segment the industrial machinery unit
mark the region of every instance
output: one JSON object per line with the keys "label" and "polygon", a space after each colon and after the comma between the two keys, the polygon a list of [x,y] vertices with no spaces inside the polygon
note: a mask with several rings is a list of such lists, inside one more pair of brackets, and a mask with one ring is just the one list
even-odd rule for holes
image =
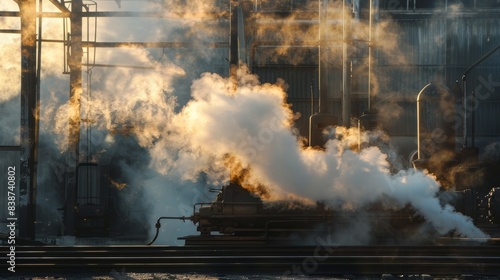
{"label": "industrial machinery unit", "polygon": [[[374,203],[363,209],[352,211],[328,208],[325,203],[319,202],[315,205],[302,204],[296,201],[283,201],[266,203],[235,182],[221,188],[217,198],[212,202],[194,204],[192,216],[186,217],[160,217],[156,224],[156,234],[154,238],[149,244],[153,244],[158,236],[161,225],[161,220],[168,219],[190,220],[195,224],[200,235],[180,237],[187,246],[256,245],[304,245],[315,244],[319,238],[326,240],[348,224],[349,220],[363,218],[370,224],[372,244],[435,244],[437,240],[415,237],[416,230],[423,224],[424,219],[415,213],[411,207],[395,210],[384,208],[381,203]],[[439,194],[445,202],[455,207],[457,211],[470,217],[478,227],[493,237],[498,237],[500,228],[499,224],[500,214],[500,188],[492,188],[485,196],[481,190],[466,190],[458,192],[449,192],[443,191]]]}

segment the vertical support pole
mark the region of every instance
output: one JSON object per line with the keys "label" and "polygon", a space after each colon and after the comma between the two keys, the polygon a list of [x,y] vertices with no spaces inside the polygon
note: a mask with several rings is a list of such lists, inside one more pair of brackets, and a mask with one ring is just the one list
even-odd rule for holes
{"label": "vertical support pole", "polygon": [[239,2],[231,2],[232,8],[231,6],[230,23],[230,50],[229,48],[230,76],[232,77],[236,77],[236,72],[239,67],[239,57],[238,50],[239,52],[238,39],[238,10],[240,9]]}
{"label": "vertical support pole", "polygon": [[68,62],[70,70],[69,123],[69,129],[67,159],[66,163],[68,167],[66,177],[66,195],[65,218],[65,235],[75,235],[75,215],[77,188],[77,169],[79,158],[80,122],[80,99],[82,91],[82,59],[83,55],[82,42],[82,14],[83,0],[73,0],[71,7],[71,16],[70,14],[71,26],[70,53],[68,58]]}
{"label": "vertical support pole", "polygon": [[467,90],[466,77],[464,74],[462,78],[463,99],[463,106],[464,110],[463,112],[464,118],[463,116],[464,121],[463,122],[463,148],[467,148],[468,145],[467,140],[468,135],[467,130],[468,126],[467,121],[468,123],[467,96]]}
{"label": "vertical support pole", "polygon": [[348,45],[350,41],[351,16],[350,7],[350,0],[343,0],[343,52],[342,57],[343,67],[343,71],[342,78],[343,76],[342,89],[342,112],[343,126],[350,127],[351,103],[351,61],[349,56]]}
{"label": "vertical support pole", "polygon": [[373,45],[372,38],[372,33],[373,11],[373,1],[375,0],[368,0],[370,1],[369,6],[369,25],[368,54],[368,79],[367,100],[367,111],[370,112],[371,108],[371,91],[372,85],[371,87],[372,77],[372,49]]}
{"label": "vertical support pole", "polygon": [[36,229],[35,225],[36,217],[36,200],[35,145],[35,123],[37,86],[36,83],[36,0],[21,0],[19,2],[21,21],[21,102],[20,157],[20,172],[21,176],[19,190],[19,233],[21,237],[33,240],[35,239]]}
{"label": "vertical support pole", "polygon": [[[320,0],[318,4],[319,14],[319,30],[318,35],[319,39],[318,54],[318,76],[319,98],[319,108],[318,113],[310,116],[309,121],[309,146],[314,147],[323,148],[327,140],[324,134],[324,129],[330,126],[337,125],[337,118],[328,112],[328,73],[327,69],[328,61],[327,41],[326,38],[328,23],[327,19],[328,17],[328,0]],[[311,102],[314,103],[313,92],[311,92]],[[312,103],[311,109],[313,112],[314,106]]]}
{"label": "vertical support pole", "polygon": [[319,0],[319,40],[318,63],[318,71],[319,103],[319,113],[323,113],[323,114],[328,112],[328,79],[327,62],[328,60],[326,38],[327,19],[328,11],[328,0]]}

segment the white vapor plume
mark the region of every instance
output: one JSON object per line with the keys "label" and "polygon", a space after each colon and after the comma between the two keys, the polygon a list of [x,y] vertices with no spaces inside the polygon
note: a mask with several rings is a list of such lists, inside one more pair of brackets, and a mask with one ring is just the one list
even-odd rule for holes
{"label": "white vapor plume", "polygon": [[[292,127],[294,116],[289,105],[285,103],[286,94],[281,81],[276,84],[260,84],[256,76],[247,73],[245,69],[240,69],[237,80],[206,73],[192,84],[192,100],[172,120],[170,133],[155,145],[151,153],[153,166],[164,173],[173,172],[183,173],[184,179],[195,179],[197,174],[204,172],[215,182],[229,180],[229,170],[235,163],[251,171],[243,183],[263,185],[267,187],[271,200],[294,197],[312,201],[324,201],[335,207],[359,208],[387,197],[396,201],[400,208],[410,205],[441,234],[453,231],[463,236],[481,238],[487,236],[474,226],[470,218],[454,211],[450,205],[442,206],[436,195],[439,190],[439,183],[430,175],[416,170],[405,170],[395,174],[390,174],[388,158],[376,147],[369,147],[357,153],[349,149],[346,143],[338,139],[333,139],[328,142],[324,151],[303,147]],[[228,155],[235,160],[228,161]]]}
{"label": "white vapor plume", "polygon": [[[119,7],[112,1],[99,2],[99,11],[127,8],[131,11],[164,11],[166,19],[142,19],[139,23],[123,18],[105,18],[90,22],[89,41],[95,36],[98,42],[178,42],[190,47],[183,49],[168,48],[144,49],[135,47],[91,50],[84,58],[91,62],[95,50],[97,64],[120,66],[116,68],[84,67],[81,103],[81,152],[99,164],[113,170],[112,179],[126,187],[113,189],[120,202],[117,216],[126,216],[132,222],[119,225],[126,231],[128,226],[151,229],[159,216],[189,216],[194,203],[211,201],[213,193],[205,193],[209,185],[221,185],[229,182],[231,170],[246,168],[245,187],[265,185],[268,200],[299,199],[305,202],[325,201],[329,206],[347,209],[358,209],[387,197],[395,201],[400,208],[410,205],[441,234],[453,231],[467,237],[486,237],[468,218],[456,212],[448,205],[442,206],[438,198],[439,184],[431,175],[419,171],[405,170],[393,174],[390,169],[390,156],[375,146],[356,152],[349,148],[355,140],[351,131],[342,127],[336,128],[325,150],[306,149],[293,126],[296,117],[286,99],[286,81],[279,80],[274,84],[261,84],[258,77],[241,68],[236,77],[227,78],[211,72],[227,73],[227,48],[207,48],[206,43],[226,42],[229,31],[228,22],[220,19],[228,17],[229,2],[221,8],[218,0],[196,1],[167,0],[142,2],[126,1]],[[58,209],[64,202],[63,175],[59,168],[68,164],[61,156],[68,148],[69,77],[62,74],[64,63],[64,46],[44,41],[42,49],[39,162],[45,164],[39,170],[38,215],[40,221],[51,221],[50,229],[59,230]],[[0,143],[11,145],[19,143],[19,128],[20,54],[18,36],[1,35],[0,50],[4,56],[0,70]],[[257,39],[271,39],[282,42],[271,61],[285,55],[300,62],[299,56],[292,57],[291,45],[297,40],[315,40],[318,30],[314,26],[303,30],[292,24],[295,16],[274,28],[264,24],[256,32]],[[377,43],[381,53],[391,54],[401,59],[395,26],[388,21],[379,24],[377,37],[392,39]],[[63,40],[60,21],[44,19],[42,38]],[[162,227],[170,234],[163,241],[174,242],[172,238],[191,232],[194,228]],[[19,22],[0,19],[1,28],[19,28]],[[356,37],[367,37],[367,26],[358,24]],[[374,94],[384,82],[380,77],[372,78]],[[0,3],[0,9],[13,10],[17,4]],[[340,48],[331,48],[331,59],[339,55]],[[86,150],[82,144],[89,138],[90,149]],[[190,89],[184,89],[195,76]],[[363,134],[361,139],[369,139],[369,135]],[[332,27],[332,36],[339,32]],[[44,12],[51,6],[45,3]],[[349,228],[359,228],[357,223]],[[94,35],[94,23],[98,32]]]}
{"label": "white vapor plume", "polygon": [[20,43],[18,42],[8,42],[0,45],[0,52],[5,55],[2,59],[2,66],[0,69],[0,103],[5,102],[17,96],[20,89],[20,85],[19,64],[20,48],[18,47]]}
{"label": "white vapor plume", "polygon": [[[82,76],[80,154],[79,162],[92,161],[110,172],[109,176],[119,188],[111,188],[113,199],[113,214],[126,222],[114,221],[111,230],[122,234],[154,225],[156,218],[168,212],[173,215],[189,215],[193,203],[210,201],[213,197],[197,191],[194,196],[190,190],[206,184],[202,182],[180,182],[176,176],[164,177],[148,167],[150,157],[147,151],[165,135],[178,106],[184,104],[189,97],[189,90],[183,89],[190,81],[215,64],[227,69],[225,59],[227,48],[205,48],[205,42],[220,42],[226,40],[227,24],[218,18],[227,15],[224,8],[215,9],[215,1],[193,2],[187,6],[185,1],[149,2],[126,2],[119,8],[112,2],[98,2],[98,11],[115,11],[121,9],[132,11],[164,11],[166,18],[144,19],[132,21],[128,18],[106,18],[83,20],[83,40],[106,42],[163,42],[178,42],[194,48],[172,48],[154,49],[133,47],[113,48],[84,48],[83,62],[118,67],[83,66]],[[61,43],[43,42],[41,50],[40,101],[40,126],[37,213],[38,232],[40,236],[58,234],[62,223],[60,207],[65,203],[64,174],[74,163],[74,159],[67,159],[65,153],[68,149],[69,121],[68,113],[74,109],[69,104],[69,75],[63,74],[66,62],[63,55],[67,50]],[[0,70],[0,143],[4,145],[19,145],[20,109],[20,34],[0,34],[0,49],[4,56]],[[43,32],[38,37],[49,40],[63,40],[65,35],[60,19],[43,18]],[[20,29],[20,19],[0,18],[1,29]],[[1,1],[0,10],[18,11],[18,5],[13,1]],[[52,3],[44,3],[43,12],[57,11]],[[131,227],[132,221],[140,221]],[[148,199],[140,199],[141,194]],[[95,6],[89,5],[92,12]],[[171,234],[176,237],[183,234]]]}

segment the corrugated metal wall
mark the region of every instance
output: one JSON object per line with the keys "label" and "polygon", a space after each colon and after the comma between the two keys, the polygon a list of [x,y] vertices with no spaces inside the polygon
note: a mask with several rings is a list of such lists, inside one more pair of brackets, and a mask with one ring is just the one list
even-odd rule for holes
{"label": "corrugated metal wall", "polygon": [[[254,67],[253,72],[259,76],[261,82],[275,83],[278,78],[285,80],[288,85],[287,95],[288,94],[287,101],[292,104],[292,109],[301,115],[296,122],[296,126],[302,135],[307,136],[308,126],[308,118],[311,114],[311,86],[312,84],[316,101],[317,103],[318,90],[317,92],[318,70],[317,66],[304,66],[300,67],[284,66],[280,66],[268,67],[265,66],[261,67]],[[318,105],[314,106],[314,110],[318,110]]]}
{"label": "corrugated metal wall", "polygon": [[[463,14],[439,14],[439,16],[424,16],[413,13],[398,16],[394,23],[399,27],[399,41],[394,52],[384,53],[375,49],[374,56],[374,72],[377,76],[378,87],[375,101],[380,105],[380,112],[387,115],[387,128],[392,135],[416,135],[416,97],[420,90],[429,82],[441,82],[453,89],[457,80],[461,82],[462,75],[469,66],[500,43],[500,19],[490,13],[474,12]],[[467,87],[469,93],[473,90],[478,93],[477,106],[474,110],[477,136],[500,136],[500,50],[469,73]],[[253,67],[253,71],[258,74],[263,82],[275,82],[277,78],[282,78],[289,84],[288,101],[293,104],[293,109],[303,116],[297,120],[297,127],[305,137],[308,131],[308,118],[311,113],[311,83],[314,83],[314,91],[317,97],[317,65],[312,58],[306,66],[261,63]],[[353,72],[353,117],[362,112],[366,106],[366,67],[361,64],[362,59],[357,59],[352,68],[361,70]],[[330,58],[332,62],[329,71],[329,109],[341,119],[341,64],[337,58]],[[375,32],[379,37],[375,38],[375,46],[383,43],[386,38]],[[461,118],[462,114],[458,111],[457,118]],[[457,133],[462,133],[459,126]],[[361,56],[367,53],[361,52]]]}
{"label": "corrugated metal wall", "polygon": [[[400,20],[396,21],[401,30],[401,50],[404,54],[405,60],[394,61],[383,55],[378,56],[376,70],[379,77],[391,77],[382,81],[381,88],[379,95],[380,99],[395,97],[399,98],[403,97],[415,99],[420,89],[429,82],[441,82],[453,89],[457,80],[462,87],[461,78],[466,69],[493,48],[500,44],[500,19],[483,17],[480,13],[465,18],[456,16],[442,19],[431,18],[423,19]],[[476,94],[475,102],[479,105],[473,105],[469,112],[475,112],[476,137],[487,136],[500,136],[500,108],[499,104],[500,96],[500,53],[496,53],[468,74],[467,79],[467,90],[469,94],[474,90]],[[415,110],[409,110],[416,105],[411,102],[401,105],[407,108],[390,130],[394,134],[414,134],[416,130],[416,118],[407,114],[413,114]],[[457,117],[461,119],[463,107],[459,106]],[[458,127],[457,133],[462,134],[462,127]]]}

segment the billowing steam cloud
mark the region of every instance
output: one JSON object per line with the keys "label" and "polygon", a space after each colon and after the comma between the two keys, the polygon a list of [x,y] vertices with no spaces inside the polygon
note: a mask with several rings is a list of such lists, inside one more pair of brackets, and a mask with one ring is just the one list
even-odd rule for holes
{"label": "billowing steam cloud", "polygon": [[[20,120],[16,117],[18,109],[15,109],[20,107],[20,99],[17,97],[20,90],[20,76],[18,71],[19,65],[20,49],[15,47],[20,45],[18,38],[11,36],[3,36],[4,41],[0,45],[0,51],[3,55],[2,62],[2,66],[0,69],[0,111],[2,114],[0,124],[0,145],[13,145],[19,143],[19,129],[12,129],[19,126]],[[12,25],[6,25],[10,27]]]}
{"label": "billowing steam cloud", "polygon": [[[190,215],[193,203],[211,200],[206,191],[208,185],[220,185],[229,182],[231,169],[246,168],[248,173],[243,182],[245,186],[262,185],[266,188],[268,200],[295,199],[310,202],[321,200],[333,207],[359,208],[388,196],[401,208],[409,204],[442,234],[454,230],[463,236],[486,237],[467,217],[453,211],[450,206],[442,207],[436,195],[440,186],[430,175],[411,170],[391,174],[387,157],[378,147],[372,147],[356,152],[350,149],[348,129],[336,128],[334,136],[324,151],[305,148],[293,127],[295,116],[286,101],[286,81],[278,81],[274,84],[261,84],[256,76],[242,68],[236,77],[226,78],[214,73],[200,74],[200,60],[207,64],[227,66],[224,61],[226,50],[190,49],[185,51],[131,49],[122,50],[98,50],[96,62],[122,65],[155,66],[150,70],[96,68],[84,74],[84,93],[82,97],[82,142],[86,140],[84,128],[92,128],[91,149],[80,148],[83,155],[91,154],[92,160],[102,165],[112,165],[117,171],[112,176],[120,188],[123,206],[135,226],[151,229],[157,217],[167,215]],[[46,163],[39,171],[39,209],[39,219],[60,226],[56,209],[64,204],[63,189],[49,190],[49,186],[62,186],[58,166],[67,164],[58,156],[67,149],[68,119],[68,77],[61,74],[63,60],[61,48],[45,43],[42,51],[40,162]],[[167,13],[174,18],[187,20],[179,25],[159,24],[153,20],[147,24],[117,24],[117,19],[103,19],[99,21],[98,41],[116,41],[120,39],[132,41],[149,40],[181,41],[187,36],[195,42],[227,40],[227,26],[218,22],[208,24],[196,21],[226,15],[227,10],[214,9],[216,1],[176,1],[168,1]],[[0,50],[5,54],[0,71],[0,108],[2,112],[0,140],[4,143],[18,142],[17,133],[10,135],[4,133],[18,126],[17,112],[6,112],[7,108],[18,108],[19,75],[11,76],[14,68],[19,70],[19,48],[0,44]],[[317,40],[317,27],[301,29],[284,21],[278,30],[255,30],[256,37],[281,36],[272,40],[284,43],[273,52],[279,56],[288,56],[295,41]],[[398,56],[396,40],[386,40],[387,44],[376,46],[384,52]],[[168,226],[169,241],[195,229],[180,229]],[[137,10],[160,10],[166,7],[129,2]],[[61,32],[44,25],[44,38],[59,38]],[[354,37],[367,39],[366,27],[359,22]],[[380,23],[377,32],[394,33],[389,23]],[[334,60],[340,49],[332,46],[330,55]],[[372,80],[376,93],[380,81]],[[191,83],[193,74],[199,78]],[[60,197],[55,202],[53,192]],[[184,90],[185,85],[191,85],[191,89]],[[338,30],[330,30],[337,37]]]}
{"label": "billowing steam cloud", "polygon": [[[347,148],[346,142],[336,139],[329,141],[325,151],[302,147],[291,126],[294,117],[289,107],[285,102],[286,95],[281,84],[259,84],[257,77],[241,70],[236,81],[207,73],[193,83],[192,88],[193,99],[173,119],[172,132],[155,145],[152,155],[154,165],[161,170],[182,172],[186,176],[192,176],[204,171],[215,180],[229,180],[227,155],[235,158],[229,164],[240,164],[251,171],[243,183],[252,185],[261,184],[267,187],[272,199],[282,199],[292,197],[301,198],[313,201],[325,201],[333,206],[358,208],[386,197],[394,199],[401,208],[409,204],[442,234],[454,230],[461,235],[471,237],[483,237],[487,236],[474,226],[470,219],[454,211],[450,205],[442,207],[436,196],[440,186],[432,176],[419,171],[409,170],[390,175],[387,157],[376,147],[366,148],[357,153]],[[174,158],[167,152],[172,150],[172,145],[179,149]]]}

